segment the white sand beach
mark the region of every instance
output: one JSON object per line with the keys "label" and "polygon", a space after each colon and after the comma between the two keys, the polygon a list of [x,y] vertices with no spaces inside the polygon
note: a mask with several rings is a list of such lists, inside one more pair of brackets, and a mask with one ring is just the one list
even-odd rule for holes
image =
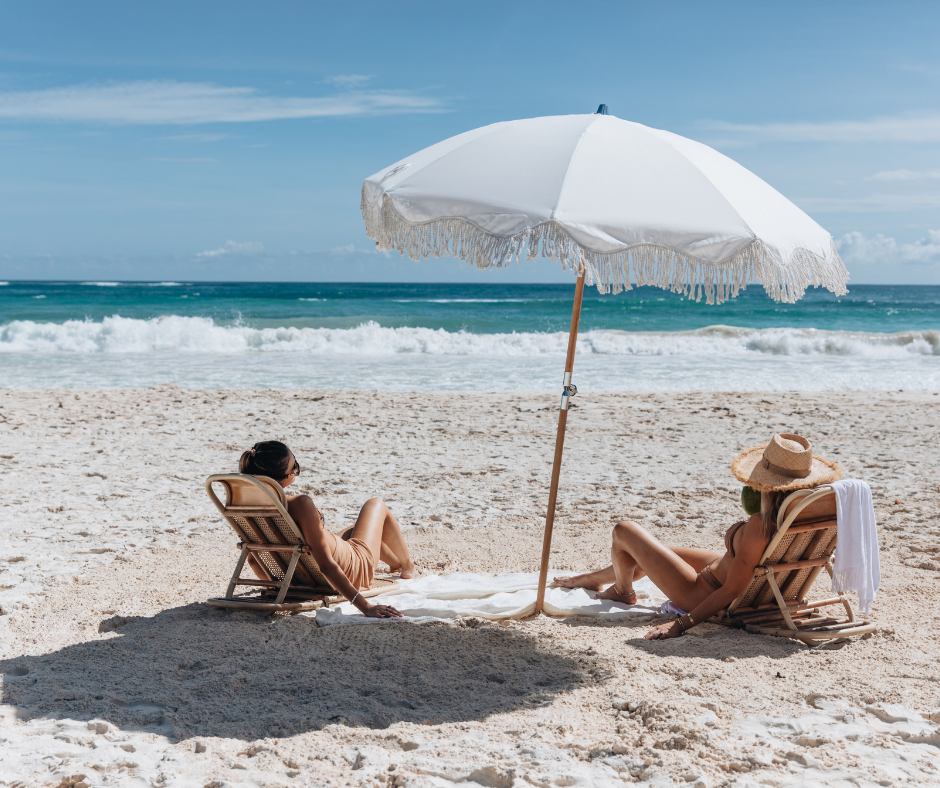
{"label": "white sand beach", "polygon": [[884,579],[873,609],[878,634],[814,649],[787,640],[702,625],[675,641],[649,642],[641,637],[659,618],[616,620],[540,618],[494,624],[480,619],[319,628],[310,616],[236,614],[203,604],[223,592],[237,556],[234,537],[202,490],[207,474],[235,470],[239,453],[259,439],[276,438],[290,443],[304,470],[297,487],[314,496],[334,531],[351,522],[365,498],[382,495],[397,514],[419,565],[434,573],[530,571],[538,567],[555,423],[555,394],[187,390],[168,386],[137,390],[0,390],[0,674],[0,786],[418,786],[727,785],[924,786],[940,784],[940,463],[937,452],[940,396],[927,392],[581,394],[570,417],[552,564],[559,571],[605,564],[613,523],[636,518],[666,542],[719,548],[726,527],[740,516],[739,485],[728,470],[732,456],[780,431],[798,431],[874,490]]}

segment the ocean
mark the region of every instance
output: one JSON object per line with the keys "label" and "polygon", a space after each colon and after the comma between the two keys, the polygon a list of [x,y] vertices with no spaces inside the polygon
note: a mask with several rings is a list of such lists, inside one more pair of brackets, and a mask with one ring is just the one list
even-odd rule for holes
{"label": "ocean", "polygon": [[[367,389],[402,390],[555,390],[560,388],[574,286],[570,285],[119,282],[0,282],[0,386],[24,388],[69,387],[129,388],[175,383],[184,388]],[[940,390],[940,286],[855,285],[843,298],[813,289],[796,305],[777,304],[753,285],[735,299],[715,307],[654,288],[639,288],[612,297],[586,288],[574,380],[581,390]]]}

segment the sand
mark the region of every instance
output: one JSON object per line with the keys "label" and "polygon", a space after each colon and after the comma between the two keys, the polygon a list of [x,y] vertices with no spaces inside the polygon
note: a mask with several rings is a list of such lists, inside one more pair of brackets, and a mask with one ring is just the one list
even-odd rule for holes
{"label": "sand", "polygon": [[503,624],[478,620],[318,628],[311,617],[233,613],[204,606],[205,599],[222,593],[236,557],[235,541],[202,490],[205,475],[235,469],[238,454],[259,438],[281,438],[293,446],[304,470],[298,487],[314,496],[335,530],[352,521],[363,499],[381,494],[399,515],[418,563],[438,573],[523,571],[537,568],[555,421],[553,394],[189,391],[164,387],[136,391],[0,390],[0,674],[0,786],[430,786],[701,785],[935,785],[940,783],[940,472],[936,446],[940,396],[921,392],[785,394],[581,394],[570,417],[552,565],[560,571],[604,563],[613,522],[636,518],[666,542],[719,548],[725,527],[739,516],[738,485],[727,468],[733,455],[778,431],[798,431],[874,489],[882,546],[883,585],[873,608],[879,633],[820,649],[703,624],[681,639],[651,643],[641,637],[657,621],[533,620]]}

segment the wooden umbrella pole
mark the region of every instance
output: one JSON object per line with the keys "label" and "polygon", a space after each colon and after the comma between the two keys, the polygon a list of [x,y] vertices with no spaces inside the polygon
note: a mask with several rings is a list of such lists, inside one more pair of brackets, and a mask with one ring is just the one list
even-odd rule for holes
{"label": "wooden umbrella pole", "polygon": [[569,336],[564,378],[564,384],[558,421],[550,490],[543,541],[538,590],[535,613],[541,613],[543,609],[551,549],[551,543],[561,466],[569,401],[577,389],[570,384],[575,354],[585,278],[585,272],[583,268],[577,280]]}

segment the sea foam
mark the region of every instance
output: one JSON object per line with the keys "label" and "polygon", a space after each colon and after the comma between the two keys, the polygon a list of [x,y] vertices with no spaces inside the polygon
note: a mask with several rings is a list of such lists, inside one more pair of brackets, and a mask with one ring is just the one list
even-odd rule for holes
{"label": "sea foam", "polygon": [[104,281],[87,281],[79,283],[83,286],[110,287],[174,287],[183,286],[182,283],[174,282],[126,282]]}
{"label": "sea foam", "polygon": [[[441,356],[535,357],[565,353],[568,332],[528,332],[484,334],[415,327],[384,327],[371,320],[353,328],[257,327],[239,324],[222,326],[209,318],[172,315],[144,320],[115,316],[96,321],[37,322],[25,320],[0,325],[0,353],[70,353],[74,354],[163,352],[223,354],[268,352],[355,356],[388,356],[402,354],[423,354]],[[615,330],[590,330],[579,335],[579,354],[618,356],[692,356],[696,357],[747,356],[832,356],[895,359],[940,355],[940,330],[904,331],[890,334],[796,328],[743,328],[719,325],[690,331],[662,332],[631,332]]]}

